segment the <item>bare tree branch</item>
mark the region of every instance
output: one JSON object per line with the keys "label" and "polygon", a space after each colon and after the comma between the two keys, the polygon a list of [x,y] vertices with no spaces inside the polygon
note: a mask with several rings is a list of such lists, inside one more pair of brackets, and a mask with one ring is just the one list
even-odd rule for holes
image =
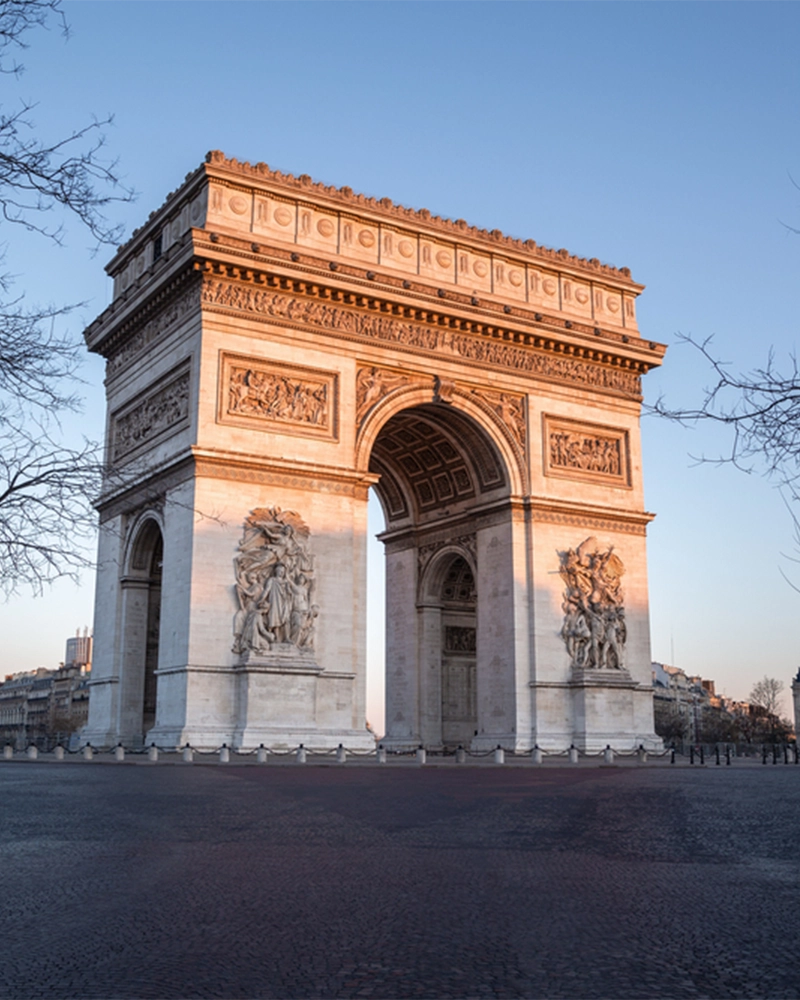
{"label": "bare tree branch", "polygon": [[[89,563],[96,520],[93,502],[99,494],[104,473],[100,445],[91,441],[72,446],[61,431],[61,416],[80,407],[78,371],[83,355],[81,346],[60,330],[74,305],[27,306],[23,295],[13,295],[10,275],[0,273],[0,592],[8,596],[25,583],[37,593],[59,577],[74,577]],[[98,244],[117,242],[122,230],[106,218],[106,211],[116,202],[132,200],[133,193],[121,183],[115,162],[106,160],[104,130],[112,118],[95,119],[54,139],[39,138],[31,115],[33,107],[22,99],[9,109],[7,100],[0,108],[0,226],[9,222],[60,244],[64,217],[75,216]],[[24,69],[16,57],[28,44],[29,32],[55,24],[65,37],[69,34],[60,0],[0,0],[0,73],[18,77]]]}
{"label": "bare tree branch", "polygon": [[731,431],[731,445],[727,454],[711,459],[702,455],[699,460],[731,464],[742,471],[750,473],[759,471],[788,489],[794,500],[800,480],[800,370],[796,356],[790,356],[787,370],[779,370],[771,350],[764,366],[747,373],[732,374],[728,364],[718,359],[710,350],[711,338],[699,342],[691,337],[680,337],[681,341],[698,350],[709,364],[716,380],[705,389],[699,407],[671,408],[662,397],[645,409],[654,414],[687,425],[710,421],[729,427]]}

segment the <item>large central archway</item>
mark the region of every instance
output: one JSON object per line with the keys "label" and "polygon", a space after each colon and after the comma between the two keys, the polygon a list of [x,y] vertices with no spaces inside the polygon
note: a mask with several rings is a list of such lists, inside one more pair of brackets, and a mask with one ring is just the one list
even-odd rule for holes
{"label": "large central archway", "polygon": [[[375,489],[384,511],[387,527],[380,537],[386,549],[386,740],[389,745],[464,746],[513,738],[514,722],[513,685],[496,683],[497,675],[512,668],[513,642],[506,646],[511,658],[496,655],[498,629],[509,637],[514,631],[515,602],[507,584],[512,548],[499,537],[511,527],[512,472],[503,453],[504,429],[449,402],[415,402],[407,391],[404,399],[386,398],[364,433],[372,433],[368,470],[379,476]],[[497,588],[491,578],[499,569],[506,578],[504,586]],[[493,550],[489,558],[481,558],[479,537]]]}

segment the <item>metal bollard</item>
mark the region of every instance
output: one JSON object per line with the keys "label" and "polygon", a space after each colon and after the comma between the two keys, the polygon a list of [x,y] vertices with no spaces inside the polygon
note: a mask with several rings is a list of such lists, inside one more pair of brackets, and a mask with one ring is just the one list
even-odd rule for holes
{"label": "metal bollard", "polygon": [[4,747],[4,759],[8,760],[13,759],[14,751],[13,746],[7,743]]}
{"label": "metal bollard", "polygon": [[671,753],[670,754],[670,764],[674,765],[675,763],[675,755],[676,753],[674,744],[673,744],[670,749]]}
{"label": "metal bollard", "polygon": [[124,747],[119,742],[115,749],[115,760],[118,762],[122,762],[125,758],[125,752]]}
{"label": "metal bollard", "polygon": [[705,760],[704,749],[703,745],[701,744],[699,749],[700,755],[700,765],[704,765]]}
{"label": "metal bollard", "polygon": [[578,749],[572,744],[569,749],[568,755],[568,759],[571,764],[577,764],[579,759]]}
{"label": "metal bollard", "polygon": [[615,758],[614,752],[610,746],[611,745],[607,745],[603,753],[603,759],[605,765],[613,765]]}
{"label": "metal bollard", "polygon": [[542,765],[543,756],[542,752],[537,743],[534,747],[532,753],[532,763],[538,765]]}
{"label": "metal bollard", "polygon": [[301,764],[306,764],[307,760],[306,750],[302,742],[298,747],[296,754],[296,763]]}
{"label": "metal bollard", "polygon": [[461,764],[465,763],[466,759],[466,753],[463,746],[459,745],[456,752],[456,763]]}
{"label": "metal bollard", "polygon": [[387,764],[387,751],[383,746],[379,746],[376,753],[377,759],[377,763],[382,764]]}
{"label": "metal bollard", "polygon": [[256,759],[258,764],[262,764],[267,763],[268,758],[266,749],[262,743],[257,750]]}
{"label": "metal bollard", "polygon": [[156,744],[152,742],[148,750],[148,761],[153,762],[157,762],[159,754]]}
{"label": "metal bollard", "polygon": [[423,746],[419,746],[416,752],[416,759],[418,764],[423,765],[426,763],[426,751]]}
{"label": "metal bollard", "polygon": [[762,764],[766,766],[767,760],[767,750],[765,745],[762,745]]}
{"label": "metal bollard", "polygon": [[38,748],[33,744],[28,746],[26,753],[28,759],[33,760],[38,760]]}
{"label": "metal bollard", "polygon": [[504,764],[505,758],[504,750],[499,744],[494,751],[494,763],[500,765]]}
{"label": "metal bollard", "polygon": [[726,744],[726,766],[730,766],[731,762],[730,746]]}
{"label": "metal bollard", "polygon": [[93,749],[90,743],[87,743],[84,747],[82,753],[84,760],[93,760]]}
{"label": "metal bollard", "polygon": [[219,751],[219,764],[229,763],[230,759],[230,753],[227,744],[223,743],[223,744]]}
{"label": "metal bollard", "polygon": [[773,765],[777,765],[777,745],[773,744],[772,751],[772,761]]}
{"label": "metal bollard", "polygon": [[788,764],[788,750],[786,745],[783,745],[783,750],[784,764]]}
{"label": "metal bollard", "polygon": [[720,752],[718,744],[716,744],[715,747],[715,756],[716,760],[715,761],[716,765],[720,765]]}
{"label": "metal bollard", "polygon": [[59,743],[54,749],[54,756],[55,760],[59,761],[63,761],[65,756],[64,747]]}
{"label": "metal bollard", "polygon": [[183,748],[182,753],[182,761],[186,763],[193,763],[193,751],[188,741]]}
{"label": "metal bollard", "polygon": [[336,753],[336,764],[344,764],[346,761],[346,751],[342,744],[340,743],[337,748]]}
{"label": "metal bollard", "polygon": [[694,763],[694,747],[692,744],[690,747],[690,764],[693,765]]}

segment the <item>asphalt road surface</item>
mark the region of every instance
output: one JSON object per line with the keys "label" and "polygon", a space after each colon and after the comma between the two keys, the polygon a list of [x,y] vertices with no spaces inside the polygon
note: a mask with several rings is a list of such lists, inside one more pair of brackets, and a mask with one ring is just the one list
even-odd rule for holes
{"label": "asphalt road surface", "polygon": [[800,767],[738,764],[731,767],[512,767],[322,766],[128,765],[0,761],[0,997],[16,1000],[132,998],[789,998],[800,997]]}

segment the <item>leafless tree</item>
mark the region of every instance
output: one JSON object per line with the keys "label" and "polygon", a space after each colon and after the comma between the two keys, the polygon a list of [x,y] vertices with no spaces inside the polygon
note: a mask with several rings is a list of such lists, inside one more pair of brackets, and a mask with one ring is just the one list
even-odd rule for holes
{"label": "leafless tree", "polygon": [[784,690],[784,683],[777,679],[766,676],[754,685],[750,693],[749,701],[771,715],[778,716],[780,709],[781,696]]}
{"label": "leafless tree", "polygon": [[[101,473],[99,446],[90,442],[74,448],[65,445],[59,418],[80,406],[78,370],[82,353],[80,344],[60,330],[66,315],[80,303],[52,306],[28,305],[23,294],[13,291],[10,275],[0,275],[0,588],[7,596],[24,583],[40,592],[44,585],[87,564],[87,551],[80,542],[94,531],[93,497],[97,495]],[[38,136],[33,118],[34,107],[21,99],[16,105],[0,104],[0,225],[20,227],[56,244],[64,240],[64,218],[75,216],[90,233],[96,246],[116,243],[122,232],[107,220],[106,211],[113,202],[131,200],[132,192],[122,185],[115,164],[105,159],[104,130],[111,118],[97,119],[53,140]],[[31,32],[53,25],[67,35],[61,0],[0,0],[0,73],[16,80],[25,69],[17,58],[28,45]]]}
{"label": "leafless tree", "polygon": [[749,696],[749,701],[756,709],[756,719],[760,733],[760,737],[774,743],[786,739],[791,729],[791,723],[780,716],[781,704],[781,697],[784,690],[784,683],[780,680],[766,676],[754,685]]}

